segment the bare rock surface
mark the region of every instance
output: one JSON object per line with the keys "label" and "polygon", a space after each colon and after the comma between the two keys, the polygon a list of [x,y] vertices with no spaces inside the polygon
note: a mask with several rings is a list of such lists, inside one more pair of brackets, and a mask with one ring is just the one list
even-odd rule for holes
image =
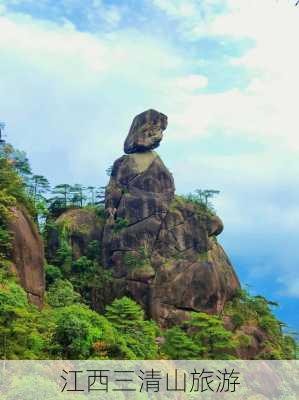
{"label": "bare rock surface", "polygon": [[59,233],[56,228],[66,226],[68,232],[69,240],[72,250],[73,260],[87,255],[87,251],[89,244],[93,241],[99,241],[99,246],[102,240],[103,224],[101,218],[97,217],[94,210],[84,209],[69,209],[59,216],[55,221],[55,226],[48,236],[47,247],[48,259],[51,260],[55,255],[59,247]]}
{"label": "bare rock surface", "polygon": [[128,135],[124,145],[124,152],[128,154],[142,152],[146,151],[151,150],[158,147],[163,136],[163,132],[167,126],[167,116],[155,110],[150,109],[136,116],[133,121]]}
{"label": "bare rock surface", "polygon": [[9,223],[9,229],[12,234],[13,239],[12,248],[12,261],[20,280],[21,284],[27,293],[29,301],[41,308],[43,305],[43,300],[45,289],[44,266],[44,252],[43,243],[36,225],[28,213],[24,208],[15,208],[12,210],[13,216]]}

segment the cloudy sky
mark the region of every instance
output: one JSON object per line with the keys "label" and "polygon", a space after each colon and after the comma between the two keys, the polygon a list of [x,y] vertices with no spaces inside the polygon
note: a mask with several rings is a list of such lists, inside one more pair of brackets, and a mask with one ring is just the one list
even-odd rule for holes
{"label": "cloudy sky", "polygon": [[295,0],[58,0],[0,0],[0,120],[6,121],[9,140],[17,147],[28,152],[35,172],[46,175],[53,185],[66,182],[102,185],[108,180],[105,171],[122,152],[122,145],[133,117],[148,108],[155,108],[169,116],[169,125],[159,152],[174,175],[178,193],[188,193],[197,188],[213,188],[222,191],[214,205],[226,224],[221,239],[243,283],[249,285],[253,293],[258,293],[280,302],[279,317],[299,329],[299,201],[299,161],[298,114],[299,68],[298,42],[299,34],[299,7],[294,6]]}

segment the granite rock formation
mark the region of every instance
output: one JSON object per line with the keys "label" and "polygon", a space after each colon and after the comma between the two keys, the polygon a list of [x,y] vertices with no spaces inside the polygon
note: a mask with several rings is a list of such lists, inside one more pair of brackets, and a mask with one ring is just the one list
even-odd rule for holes
{"label": "granite rock formation", "polygon": [[167,126],[167,116],[152,109],[142,113],[135,117],[132,124],[128,135],[124,144],[124,152],[128,154],[145,152],[153,149],[159,146],[160,142],[163,137],[163,132]]}
{"label": "granite rock formation", "polygon": [[104,222],[93,210],[85,209],[69,209],[63,213],[55,220],[55,224],[53,224],[48,228],[46,236],[46,257],[49,262],[55,263],[55,259],[60,246],[60,240],[61,230],[65,226],[67,227],[69,243],[72,249],[72,256],[74,260],[87,255],[88,247],[91,242],[96,241],[101,245],[102,239]]}
{"label": "granite rock formation", "polygon": [[45,289],[44,264],[44,252],[43,243],[36,226],[31,217],[25,209],[16,207],[11,210],[13,215],[9,223],[9,230],[12,234],[13,241],[12,246],[12,264],[20,280],[21,285],[27,293],[29,301],[40,308],[43,306],[43,300]]}
{"label": "granite rock formation", "polygon": [[118,294],[129,294],[146,309],[149,316],[158,321],[161,326],[169,326],[188,317],[189,311],[203,311],[211,313],[221,312],[226,301],[230,299],[241,285],[228,258],[216,239],[223,229],[222,221],[207,209],[176,195],[173,177],[159,156],[153,149],[158,147],[167,126],[167,116],[154,110],[149,110],[135,117],[124,146],[126,154],[115,161],[107,189],[105,206],[107,214],[107,219],[103,235],[103,258],[105,267],[112,268],[117,285]]}

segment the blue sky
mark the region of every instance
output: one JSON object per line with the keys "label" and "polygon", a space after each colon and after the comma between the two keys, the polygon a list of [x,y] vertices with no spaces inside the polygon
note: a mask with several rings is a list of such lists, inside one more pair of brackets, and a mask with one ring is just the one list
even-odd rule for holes
{"label": "blue sky", "polygon": [[214,204],[226,224],[221,239],[243,283],[251,285],[252,291],[280,301],[279,317],[299,329],[298,307],[299,303],[299,198],[298,127],[299,57],[297,53],[299,32],[299,11],[292,0],[104,0],[0,0],[0,120],[6,120],[9,139],[15,146],[28,152],[35,171],[47,176],[52,184],[65,182],[103,185],[108,181],[104,171],[122,152],[122,145],[133,117],[148,108],[155,108],[169,116],[169,125],[159,152],[174,175],[178,193],[186,193],[198,188],[215,188],[222,192]]}

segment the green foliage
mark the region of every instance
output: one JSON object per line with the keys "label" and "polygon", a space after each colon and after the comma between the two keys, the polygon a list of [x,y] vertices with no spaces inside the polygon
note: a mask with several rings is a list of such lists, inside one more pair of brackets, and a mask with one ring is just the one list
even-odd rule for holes
{"label": "green foliage", "polygon": [[179,327],[176,326],[167,330],[164,335],[165,341],[161,348],[161,352],[167,356],[167,358],[175,360],[183,359],[186,360],[193,359],[197,359],[201,358],[202,354],[202,349],[199,345],[195,344],[190,336],[184,331]]}
{"label": "green foliage", "polygon": [[129,329],[125,334],[120,331],[122,340],[124,341],[126,347],[129,351],[123,347],[123,351],[127,358],[132,359],[156,359],[157,357],[158,347],[156,341],[157,332],[158,328],[154,321],[143,321],[139,322],[136,322],[134,328]]}
{"label": "green foliage", "polygon": [[[81,256],[78,260],[72,262],[72,269],[69,278],[77,292],[79,292],[86,303],[92,305],[94,296],[96,296],[99,308],[103,309],[103,306],[107,298],[110,298],[110,290],[112,282],[112,272],[102,267],[97,260],[92,260],[85,256]],[[96,252],[93,252],[93,256],[97,256]]]}
{"label": "green foliage", "polygon": [[25,185],[21,177],[17,173],[7,159],[0,158],[0,190],[4,199],[7,196],[21,204],[28,208],[29,211],[32,210],[32,204],[25,190]]}
{"label": "green foliage", "polygon": [[179,327],[175,327],[168,329],[165,333],[165,342],[160,350],[169,358],[174,359],[232,359],[237,342],[233,340],[232,333],[225,329],[223,325],[223,321],[217,316],[210,315],[205,313],[193,312],[190,315],[191,319],[185,322]]}
{"label": "green foliage", "polygon": [[107,220],[106,219],[106,213],[105,208],[103,204],[100,204],[95,207],[96,215],[103,221]]}
{"label": "green foliage", "polygon": [[65,280],[58,279],[50,286],[47,295],[47,302],[53,307],[64,307],[72,305],[72,304],[80,302],[81,297],[78,293],[74,291],[73,285],[69,281]]}
{"label": "green foliage", "polygon": [[113,324],[113,326],[124,333],[126,333],[131,330],[135,326],[136,322],[140,322],[144,320],[144,312],[140,306],[135,302],[131,299],[127,297],[122,297],[124,298],[114,300],[112,304],[106,307],[106,316],[109,321]]}
{"label": "green foliage", "polygon": [[209,199],[213,198],[216,195],[220,193],[219,191],[215,190],[203,190],[197,189],[194,193],[190,193],[186,195],[179,196],[182,200],[188,203],[190,203],[196,206],[197,212],[200,216],[207,214],[211,215],[215,215],[215,211],[213,205]]}
{"label": "green foliage", "polygon": [[2,273],[0,284],[0,359],[33,359],[42,358],[42,352],[44,341],[39,331],[39,313],[35,307],[28,304],[26,293],[19,285],[12,280],[5,279]]}
{"label": "green foliage", "polygon": [[47,288],[51,285],[56,281],[63,278],[63,275],[61,270],[59,267],[52,265],[46,265],[45,268],[46,282],[46,286]]}
{"label": "green foliage", "polygon": [[138,268],[138,269],[145,268],[150,265],[151,265],[150,255],[148,250],[145,246],[141,246],[138,250],[139,251],[129,251],[125,252],[124,259],[124,264],[127,266],[128,270],[132,271]]}
{"label": "green foliage", "polygon": [[140,258],[137,255],[136,257],[136,252],[128,251],[127,251],[124,256],[124,263],[128,268],[129,270],[133,270],[137,268],[142,266]]}
{"label": "green foliage", "polygon": [[72,247],[70,241],[70,231],[69,227],[70,221],[64,220],[60,225],[56,224],[54,228],[57,232],[59,240],[59,247],[56,253],[55,258],[53,262],[57,265],[66,273],[70,273],[71,269],[73,255],[72,257]]}
{"label": "green foliage", "polygon": [[93,272],[94,268],[94,261],[85,256],[82,256],[77,260],[72,263],[72,272],[75,274],[81,274]]}
{"label": "green foliage", "polygon": [[12,248],[12,238],[10,233],[3,222],[0,222],[0,266],[2,265],[5,260],[9,257],[10,252]]}
{"label": "green foliage", "polygon": [[56,257],[56,263],[61,266],[62,269],[68,272],[71,270],[72,258],[72,248],[68,241],[64,240],[61,240],[59,249],[57,250]]}
{"label": "green foliage", "polygon": [[294,359],[298,360],[298,355],[299,357],[298,350],[298,343],[295,339],[294,336],[286,333],[282,337],[280,343],[281,348],[282,358],[289,359],[291,360]]}
{"label": "green foliage", "polygon": [[[55,195],[54,199],[62,204],[60,205],[65,209],[67,208],[68,204],[71,185],[64,183],[66,184],[61,184],[57,185],[52,189],[52,193]],[[53,202],[53,197],[52,200]]]}
{"label": "green foliage", "polygon": [[81,208],[89,206],[93,207],[97,207],[101,208],[104,200],[105,187],[101,186],[98,187],[92,186],[85,187],[81,184],[77,184],[71,185],[67,183],[63,183],[55,186],[51,191],[52,196],[49,199],[49,207],[51,215],[56,216],[60,215],[64,211],[68,209],[75,208]]}
{"label": "green foliage", "polygon": [[250,335],[242,334],[244,335],[240,335],[238,339],[239,343],[241,347],[249,347],[251,345],[252,341],[252,337],[248,336]]}
{"label": "green foliage", "polygon": [[0,158],[0,267],[7,260],[9,259],[11,247],[11,235],[8,228],[9,221],[12,217],[11,209],[18,204],[24,206],[32,215],[35,213],[33,205],[26,192],[24,183],[21,177],[19,176],[9,160],[5,158]]}
{"label": "green foliage", "polygon": [[234,331],[237,338],[242,332],[242,328],[247,325],[251,326],[255,326],[262,330],[268,339],[264,345],[264,351],[261,353],[260,358],[267,359],[292,359],[295,357],[296,349],[296,343],[293,337],[284,334],[282,328],[283,324],[276,318],[272,311],[271,307],[278,307],[277,303],[269,301],[261,296],[251,296],[246,290],[240,290],[231,302],[227,302],[224,312],[225,315],[230,317],[230,319],[234,326]]}
{"label": "green foliage", "polygon": [[46,200],[44,196],[50,190],[50,186],[49,182],[44,176],[40,175],[33,175],[28,179],[27,188],[27,189],[29,193],[32,197],[35,204],[39,209],[39,211],[45,213],[46,209]]}
{"label": "green foliage", "polygon": [[[114,331],[111,325],[106,319],[106,318],[89,309],[83,305],[78,304],[62,308],[57,312],[57,325],[53,339],[53,344],[57,347],[54,351],[56,355],[62,358],[75,359],[102,358],[103,354],[97,353],[99,341],[102,344],[101,349],[115,346],[116,341]],[[107,346],[102,346],[104,342]]]}
{"label": "green foliage", "polygon": [[187,205],[192,205],[195,213],[200,219],[215,215],[215,211],[213,207],[210,203],[207,204],[200,199],[198,195],[193,193],[190,193],[186,195],[176,195],[170,205],[170,210],[173,211]]}
{"label": "green foliage", "polygon": [[246,321],[245,317],[242,314],[238,313],[234,313],[232,316],[231,320],[234,326],[234,329],[237,329],[244,325],[244,324]]}
{"label": "green foliage", "polygon": [[206,359],[229,359],[233,358],[232,355],[236,347],[236,343],[233,339],[232,333],[225,329],[222,321],[219,317],[203,313],[191,313],[191,320],[185,323],[188,328],[188,332],[194,342],[201,347],[203,351],[202,356]]}
{"label": "green foliage", "polygon": [[6,190],[1,190],[0,193],[0,264],[4,262],[9,256],[11,249],[11,242],[12,240],[11,235],[8,229],[8,221],[11,216],[10,207],[15,206],[15,199],[11,196],[7,195]]}
{"label": "green foliage", "polygon": [[5,151],[0,154],[0,191],[5,190],[14,200],[19,205],[21,205],[27,209],[36,222],[38,222],[42,228],[48,213],[45,195],[50,190],[50,185],[48,181],[44,176],[32,174],[28,159],[25,153],[14,149],[11,145],[7,145]]}
{"label": "green foliage", "polygon": [[73,206],[80,207],[82,208],[87,197],[85,196],[84,191],[88,188],[82,187],[84,186],[80,184],[76,184],[72,186],[71,186],[70,190],[71,198],[71,202]]}
{"label": "green foliage", "polygon": [[211,206],[210,199],[211,199],[220,193],[220,191],[218,190],[204,190],[199,189],[195,190],[195,195],[198,200],[197,201],[206,205],[207,206]]}
{"label": "green foliage", "polygon": [[[102,311],[107,303],[107,299],[111,299],[111,288],[112,276],[111,271],[102,267],[101,262],[101,243],[97,240],[93,240],[86,244],[86,255],[74,260],[72,245],[72,234],[79,232],[82,237],[89,231],[85,225],[77,226],[72,218],[65,218],[58,223],[48,222],[46,230],[46,237],[53,236],[57,238],[58,248],[57,252],[52,252],[50,261],[52,265],[59,269],[63,279],[66,279],[71,282],[76,292],[80,293],[82,299],[86,304],[93,305],[97,302],[97,309]],[[95,207],[89,206],[87,212],[96,212]]]}
{"label": "green foliage", "polygon": [[106,316],[123,340],[122,350],[129,359],[155,359],[157,356],[158,346],[157,348],[156,338],[158,331],[156,324],[152,321],[144,321],[144,312],[140,306],[132,300],[124,296],[123,298],[114,300],[112,304],[106,307]]}
{"label": "green foliage", "polygon": [[101,251],[102,247],[100,241],[96,240],[92,240],[94,241],[89,242],[87,246],[87,250],[86,252],[87,256],[89,259],[94,261],[97,260],[99,261],[101,257]]}
{"label": "green foliage", "polygon": [[7,143],[4,147],[1,148],[0,153],[0,158],[7,160],[12,167],[16,172],[16,173],[24,179],[24,181],[32,174],[31,169],[29,162],[29,161],[25,152],[15,149],[12,145]]}

